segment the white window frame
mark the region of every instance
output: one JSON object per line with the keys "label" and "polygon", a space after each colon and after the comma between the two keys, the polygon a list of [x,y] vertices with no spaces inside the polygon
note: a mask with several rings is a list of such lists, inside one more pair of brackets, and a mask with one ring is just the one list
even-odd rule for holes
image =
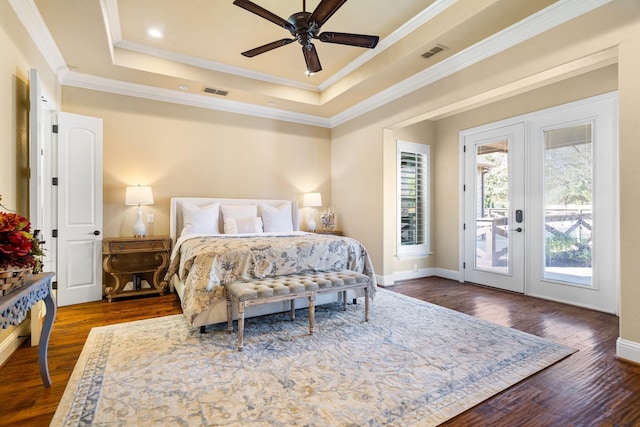
{"label": "white window frame", "polygon": [[[396,256],[400,259],[408,259],[423,258],[428,256],[430,252],[430,181],[429,177],[431,168],[430,163],[430,145],[398,140],[397,143],[396,162],[397,200],[396,204],[397,220],[397,228],[396,237],[397,243]],[[421,199],[423,216],[421,219],[423,232],[423,244],[403,245],[401,236],[402,220],[401,167],[402,152],[407,153],[412,153],[424,156],[422,195]]]}

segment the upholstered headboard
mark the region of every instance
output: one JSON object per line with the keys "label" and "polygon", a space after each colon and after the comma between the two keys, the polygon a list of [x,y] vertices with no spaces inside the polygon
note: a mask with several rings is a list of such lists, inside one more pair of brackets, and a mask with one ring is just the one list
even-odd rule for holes
{"label": "upholstered headboard", "polygon": [[[174,245],[183,228],[182,207],[182,203],[186,201],[191,204],[199,207],[203,207],[215,203],[220,203],[220,206],[227,205],[257,205],[258,209],[258,215],[261,216],[260,205],[264,204],[277,207],[284,203],[291,202],[292,208],[292,225],[294,230],[300,230],[300,222],[298,218],[298,206],[297,201],[293,200],[257,199],[233,199],[192,197],[173,197],[170,203],[170,236]],[[221,213],[219,216],[219,229],[223,231],[223,217]]]}

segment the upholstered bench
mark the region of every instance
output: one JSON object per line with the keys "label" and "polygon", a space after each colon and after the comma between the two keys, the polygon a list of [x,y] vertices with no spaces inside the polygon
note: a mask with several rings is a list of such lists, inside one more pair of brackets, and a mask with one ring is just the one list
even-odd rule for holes
{"label": "upholstered bench", "polygon": [[245,308],[249,306],[282,301],[290,301],[290,316],[293,321],[295,317],[295,307],[294,300],[303,297],[307,297],[309,301],[309,332],[313,335],[314,327],[314,302],[316,294],[320,294],[343,291],[343,307],[346,311],[346,291],[350,289],[363,288],[365,293],[365,320],[368,320],[369,303],[368,298],[368,287],[371,280],[365,275],[347,270],[335,272],[322,272],[271,277],[259,280],[233,282],[225,285],[227,297],[227,313],[228,329],[231,334],[233,330],[233,322],[231,309],[232,303],[236,305],[238,313],[238,342],[237,347],[240,352],[243,347],[244,318]]}

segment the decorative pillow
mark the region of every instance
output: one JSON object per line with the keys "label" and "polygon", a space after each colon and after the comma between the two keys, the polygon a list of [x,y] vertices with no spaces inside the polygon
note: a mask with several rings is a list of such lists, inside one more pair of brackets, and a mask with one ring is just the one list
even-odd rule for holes
{"label": "decorative pillow", "polygon": [[232,217],[228,218],[224,217],[224,233],[227,234],[259,233],[263,233],[262,222],[261,217],[234,218]]}
{"label": "decorative pillow", "polygon": [[220,203],[214,203],[201,207],[199,207],[187,202],[182,202],[183,224],[181,235],[194,234],[219,234],[218,225]]}
{"label": "decorative pillow", "polygon": [[232,218],[253,218],[257,217],[257,205],[222,205],[221,208],[223,216],[223,219]]}
{"label": "decorative pillow", "polygon": [[293,231],[292,214],[292,206],[291,202],[287,202],[277,207],[264,204],[260,205],[261,214],[265,232],[270,232]]}

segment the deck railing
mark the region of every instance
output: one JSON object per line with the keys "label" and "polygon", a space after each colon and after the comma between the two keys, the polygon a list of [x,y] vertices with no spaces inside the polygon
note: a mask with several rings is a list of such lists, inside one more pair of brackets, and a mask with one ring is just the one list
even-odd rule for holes
{"label": "deck railing", "polygon": [[[507,241],[509,233],[509,223],[506,209],[485,209],[486,217],[477,219],[476,238],[478,242],[482,241],[484,245],[477,245],[477,261],[485,265],[496,267],[507,266],[508,246]],[[553,236],[563,239],[573,239],[581,245],[591,245],[591,224],[592,214],[590,206],[583,208],[557,208],[545,210],[545,230],[548,236]]]}

